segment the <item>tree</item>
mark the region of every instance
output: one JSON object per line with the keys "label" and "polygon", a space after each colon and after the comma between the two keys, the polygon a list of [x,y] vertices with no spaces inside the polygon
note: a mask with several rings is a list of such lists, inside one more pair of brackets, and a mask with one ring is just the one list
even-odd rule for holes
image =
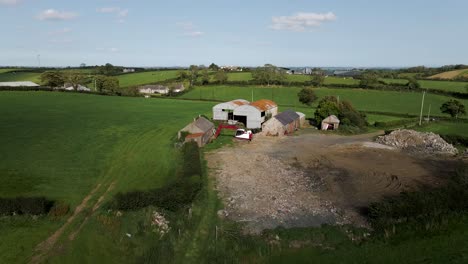
{"label": "tree", "polygon": [[412,77],[406,79],[408,80],[407,86],[409,90],[419,89],[420,87],[420,85],[418,81],[414,78],[410,78]]}
{"label": "tree", "polygon": [[105,76],[101,75],[102,76],[96,76],[96,89],[100,92],[104,92],[117,93],[119,89],[119,82],[118,78],[114,77]]}
{"label": "tree", "polygon": [[367,88],[374,88],[378,86],[379,85],[378,76],[374,73],[366,73],[361,76],[360,87]]}
{"label": "tree", "polygon": [[326,96],[320,100],[316,110],[314,114],[314,119],[317,125],[321,124],[322,120],[331,115],[337,116],[341,120],[340,125],[345,126],[358,128],[359,130],[363,129],[368,125],[365,114],[355,110],[351,103],[347,101],[339,101],[337,97],[333,96]]}
{"label": "tree", "polygon": [[197,79],[199,76],[199,67],[195,65],[191,65],[189,68],[188,73],[188,79],[190,83],[190,85],[188,86],[192,87],[194,83]]}
{"label": "tree", "polygon": [[214,78],[217,82],[221,84],[225,83],[228,79],[228,75],[222,70],[221,70],[217,72],[216,73],[214,77]]}
{"label": "tree", "polygon": [[300,102],[309,106],[317,99],[317,97],[314,91],[310,88],[304,88],[298,93],[298,97]]}
{"label": "tree", "polygon": [[201,77],[202,85],[204,85],[209,84],[211,77],[208,70],[206,68],[201,71]]}
{"label": "tree", "polygon": [[322,86],[325,80],[325,76],[322,76],[324,75],[319,73],[317,74],[313,74],[311,77],[311,84],[315,87],[317,87]]}
{"label": "tree", "polygon": [[103,75],[107,75],[107,76],[116,74],[120,72],[120,68],[118,67],[116,67],[109,63],[106,63],[106,64],[102,66],[98,66],[96,70],[97,74]]}
{"label": "tree", "polygon": [[465,115],[466,113],[465,107],[462,103],[457,100],[450,100],[446,102],[442,104],[442,105],[440,108],[441,112],[444,113],[449,114],[453,119],[453,117],[458,118],[459,115]]}
{"label": "tree", "polygon": [[57,71],[47,71],[43,73],[42,73],[40,77],[40,80],[42,85],[54,88],[56,87],[60,87],[64,85],[65,79],[64,75],[61,72]]}
{"label": "tree", "polygon": [[70,71],[65,74],[65,81],[73,87],[75,91],[78,89],[79,85],[80,85],[84,82],[85,78],[85,76],[79,72],[77,71]]}
{"label": "tree", "polygon": [[331,115],[339,116],[339,111],[338,102],[337,98],[333,96],[326,96],[319,101],[318,105],[314,114],[314,119],[316,124],[320,126],[322,121],[322,120]]}
{"label": "tree", "polygon": [[184,70],[179,70],[176,74],[178,80],[182,81],[188,79],[188,72]]}
{"label": "tree", "polygon": [[287,78],[287,76],[286,71],[275,66],[271,64],[266,64],[262,67],[258,67],[252,72],[252,76],[255,81],[261,84],[265,84],[269,85],[275,83],[280,83],[284,82]]}
{"label": "tree", "polygon": [[209,69],[213,71],[218,71],[219,70],[219,66],[213,63],[212,62],[209,66]]}

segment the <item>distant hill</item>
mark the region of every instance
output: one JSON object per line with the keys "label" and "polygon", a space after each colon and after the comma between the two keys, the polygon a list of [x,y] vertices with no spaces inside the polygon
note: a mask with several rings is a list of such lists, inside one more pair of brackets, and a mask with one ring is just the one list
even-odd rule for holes
{"label": "distant hill", "polygon": [[457,70],[449,71],[437,74],[429,77],[429,79],[440,79],[453,80],[460,77],[468,77],[468,69],[459,69],[461,70]]}

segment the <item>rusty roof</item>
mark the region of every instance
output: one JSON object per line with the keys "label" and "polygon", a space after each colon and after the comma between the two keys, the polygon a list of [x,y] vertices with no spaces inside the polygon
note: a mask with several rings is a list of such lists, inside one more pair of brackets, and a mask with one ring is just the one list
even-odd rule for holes
{"label": "rusty roof", "polygon": [[239,106],[249,104],[249,102],[245,100],[239,99],[237,100],[230,101],[230,102]]}
{"label": "rusty roof", "polygon": [[250,105],[255,107],[262,111],[270,110],[271,109],[277,107],[277,104],[274,102],[270,100],[264,99],[263,99],[250,103]]}
{"label": "rusty roof", "polygon": [[189,138],[196,138],[200,137],[204,135],[204,133],[195,133],[193,134],[189,134],[185,137],[186,139]]}

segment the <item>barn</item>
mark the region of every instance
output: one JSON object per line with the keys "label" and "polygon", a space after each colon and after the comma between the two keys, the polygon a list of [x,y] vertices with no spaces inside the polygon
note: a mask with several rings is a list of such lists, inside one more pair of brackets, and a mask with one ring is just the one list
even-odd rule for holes
{"label": "barn", "polygon": [[268,118],[266,117],[271,117],[276,115],[278,111],[278,107],[276,103],[269,100],[263,99],[244,105],[240,106],[234,109],[234,119],[245,124],[246,127],[252,129],[261,128],[263,122]]}
{"label": "barn", "polygon": [[191,123],[182,129],[178,133],[178,138],[181,139],[185,133],[184,141],[186,142],[195,141],[199,147],[202,147],[208,143],[212,137],[214,133],[214,124],[205,118],[200,116]]}
{"label": "barn", "polygon": [[262,126],[262,134],[269,136],[281,136],[293,133],[293,132],[301,127],[301,115],[292,110],[287,110],[277,115],[265,122]]}
{"label": "barn", "polygon": [[218,120],[222,121],[233,120],[234,116],[233,115],[234,109],[235,109],[240,106],[249,104],[249,102],[243,99],[237,99],[231,101],[218,104],[213,107],[213,120]]}
{"label": "barn", "polygon": [[331,115],[326,118],[322,120],[321,125],[321,129],[324,130],[334,130],[338,129],[340,122],[340,121],[335,115]]}

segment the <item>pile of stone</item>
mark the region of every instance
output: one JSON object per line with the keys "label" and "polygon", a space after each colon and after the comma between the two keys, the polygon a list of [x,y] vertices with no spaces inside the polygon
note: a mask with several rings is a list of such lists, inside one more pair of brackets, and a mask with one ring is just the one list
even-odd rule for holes
{"label": "pile of stone", "polygon": [[151,226],[154,227],[153,232],[158,233],[160,233],[159,234],[161,238],[170,231],[169,222],[169,221],[165,219],[164,215],[161,214],[156,211],[153,211],[152,213]]}
{"label": "pile of stone", "polygon": [[390,146],[412,152],[416,153],[431,154],[442,154],[455,155],[459,152],[454,146],[448,143],[438,135],[431,132],[419,132],[412,130],[403,129],[394,131],[387,135],[378,137],[376,141],[378,143]]}

